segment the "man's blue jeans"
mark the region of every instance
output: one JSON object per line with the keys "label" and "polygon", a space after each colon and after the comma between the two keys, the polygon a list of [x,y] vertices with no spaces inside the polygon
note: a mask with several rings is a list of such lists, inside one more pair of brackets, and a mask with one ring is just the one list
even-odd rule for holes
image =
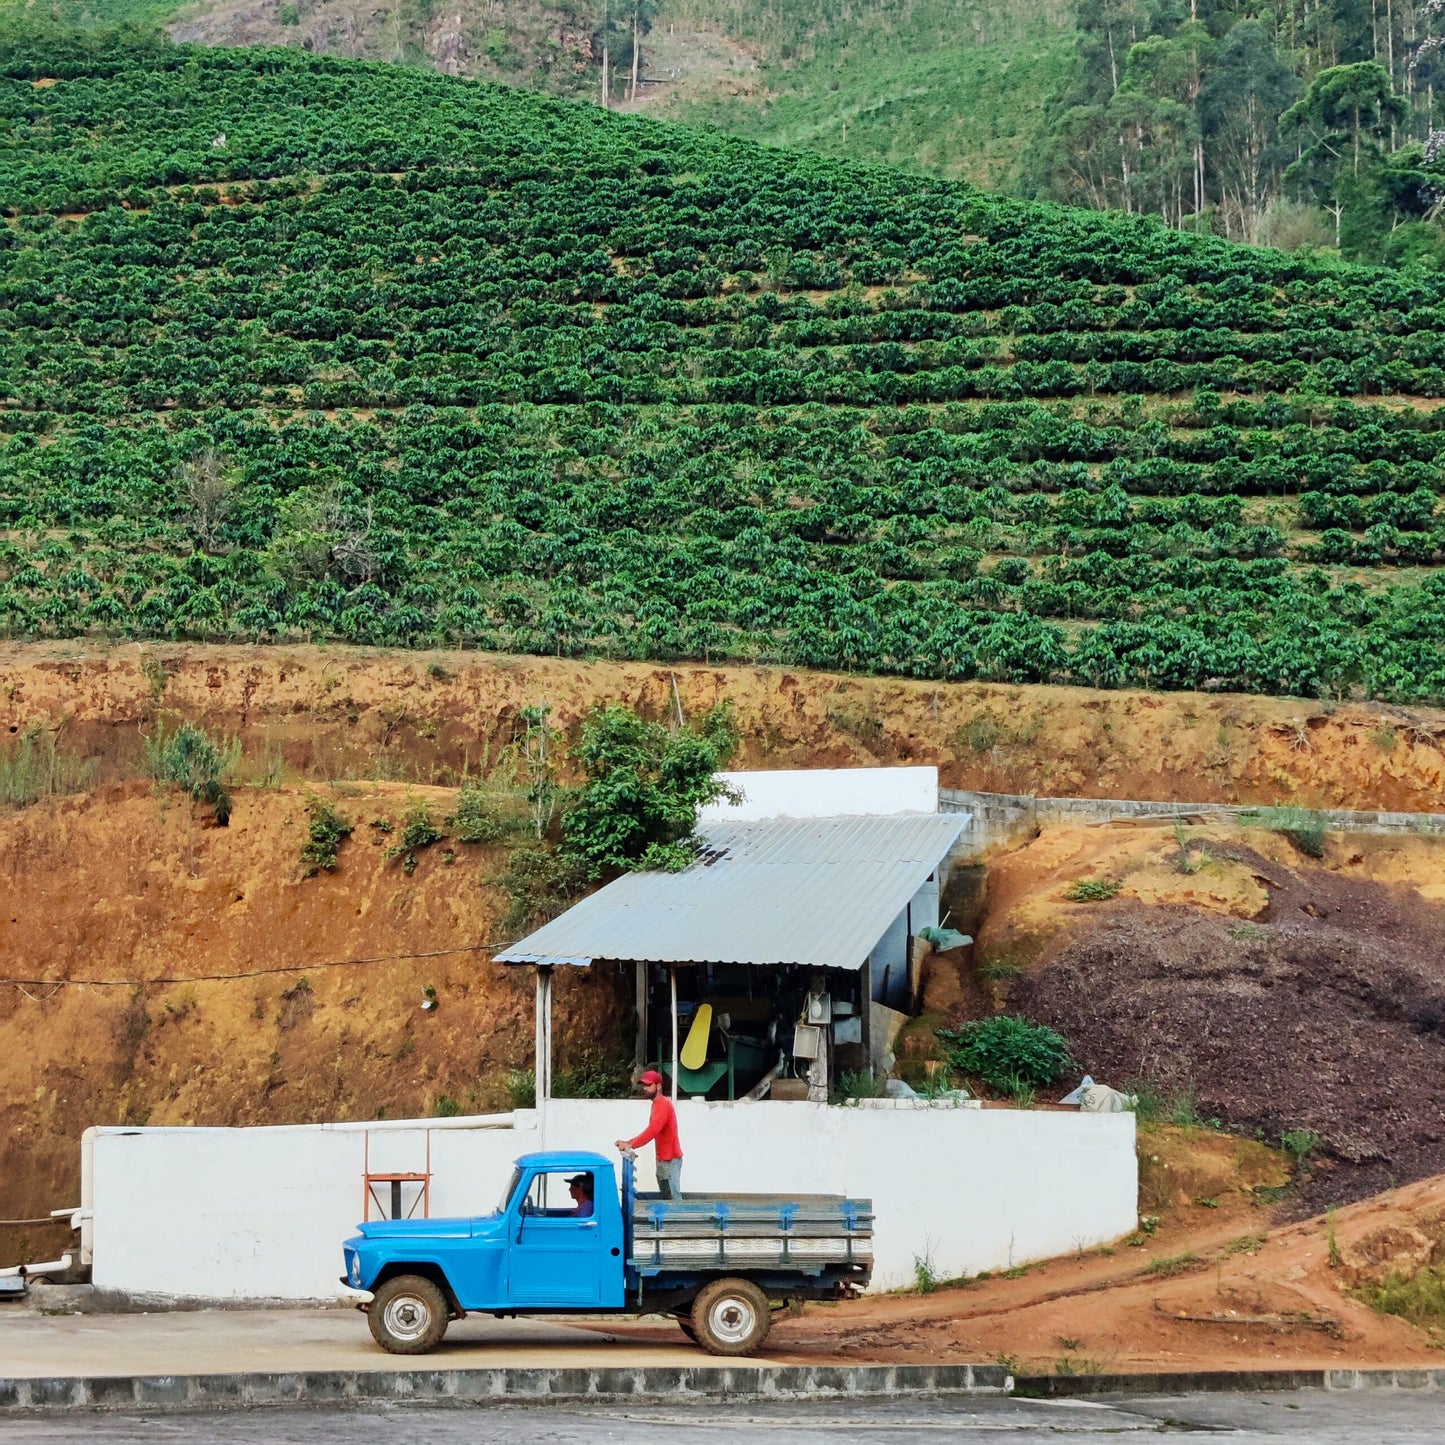
{"label": "man's blue jeans", "polygon": [[656,1177],[659,1190],[664,1199],[677,1200],[681,1198],[680,1183],[683,1159],[681,1157],[671,1160],[656,1160]]}

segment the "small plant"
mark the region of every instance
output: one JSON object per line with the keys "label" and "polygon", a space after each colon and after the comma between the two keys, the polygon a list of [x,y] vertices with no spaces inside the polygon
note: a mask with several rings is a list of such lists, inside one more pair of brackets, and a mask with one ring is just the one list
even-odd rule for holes
{"label": "small plant", "polygon": [[1266,1240],[1266,1236],[1262,1234],[1249,1234],[1232,1239],[1225,1247],[1227,1254],[1252,1254],[1262,1248]]}
{"label": "small plant", "polygon": [[463,1112],[461,1104],[450,1095],[444,1093],[437,1096],[434,1103],[433,1111],[434,1117],[447,1118],[460,1116]]}
{"label": "small plant", "polygon": [[379,835],[390,835],[394,830],[394,826],[389,820],[382,817],[371,819],[368,826]]}
{"label": "small plant", "polygon": [[1338,1269],[1342,1261],[1337,1236],[1334,1209],[1327,1212],[1327,1230],[1326,1234],[1329,1266],[1333,1269]]}
{"label": "small plant", "polygon": [[958,734],[959,742],[977,754],[987,753],[998,744],[1004,730],[997,720],[990,716],[984,715],[973,718],[960,729]]}
{"label": "small plant", "polygon": [[1321,1141],[1318,1133],[1306,1128],[1284,1131],[1280,1139],[1280,1147],[1296,1168],[1302,1166],[1317,1149]]}
{"label": "small plant", "polygon": [[1077,1352],[1081,1347],[1081,1340],[1069,1337],[1058,1337],[1057,1343],[1061,1349],[1070,1352]]}
{"label": "small plant", "polygon": [[354,831],[351,823],[327,801],[313,796],[308,805],[309,824],[307,839],[301,850],[301,860],[304,866],[304,877],[312,877],[322,871],[331,872],[337,868],[339,846]]}
{"label": "small plant", "polygon": [[1194,846],[1187,836],[1182,820],[1176,819],[1173,826],[1175,839],[1179,850],[1176,865],[1177,872],[1187,876],[1192,876],[1198,873],[1213,859],[1206,842],[1197,843],[1197,851],[1191,851]]}
{"label": "small plant", "polygon": [[232,801],[223,781],[232,773],[240,755],[240,739],[230,739],[218,744],[212,741],[203,730],[190,723],[183,723],[168,736],[161,725],[145,741],[145,758],[148,771],[156,781],[178,786],[195,800],[209,804],[219,826],[227,826],[232,810]]}
{"label": "small plant", "polygon": [[913,1262],[914,1266],[915,1287],[919,1294],[930,1294],[937,1288],[938,1279],[931,1255],[926,1253],[922,1255],[915,1254]]}
{"label": "small plant", "polygon": [[504,1078],[504,1085],[508,1098],[510,1108],[514,1110],[535,1108],[536,1099],[535,1072],[531,1069],[524,1070],[508,1070]]}
{"label": "small plant", "polygon": [[1119,891],[1122,885],[1120,880],[1107,879],[1082,879],[1075,882],[1066,890],[1065,897],[1071,901],[1086,902],[1103,901],[1113,898]]}
{"label": "small plant", "polygon": [[1139,1217],[1138,1226],[1140,1232],[1148,1237],[1152,1237],[1156,1232],[1161,1221],[1160,1217],[1145,1214]]}
{"label": "small plant", "polygon": [[485,844],[498,841],[508,830],[507,820],[496,813],[489,804],[485,793],[474,785],[467,785],[459,794],[455,810],[446,820],[457,840],[465,844]]}
{"label": "small plant", "polygon": [[1438,1331],[1445,1327],[1445,1271],[1438,1267],[1424,1267],[1411,1277],[1391,1272],[1380,1284],[1355,1291],[1356,1296],[1378,1312],[1397,1316],[1419,1327],[1430,1330],[1438,1341]]}
{"label": "small plant", "polygon": [[1199,1256],[1192,1253],[1184,1253],[1176,1256],[1156,1258],[1145,1267],[1146,1273],[1164,1277],[1170,1277],[1185,1272],[1199,1263]]}
{"label": "small plant", "polygon": [[835,1101],[840,1103],[851,1100],[884,1097],[886,1092],[886,1079],[878,1077],[870,1068],[856,1071],[845,1071],[840,1075]]}
{"label": "small plant", "polygon": [[1300,854],[1317,859],[1323,858],[1327,819],[1320,813],[1305,809],[1280,807],[1263,809],[1240,815],[1240,821],[1244,826],[1264,828],[1282,835]]}
{"label": "small plant", "polygon": [[956,1030],[938,1030],[938,1036],[949,1048],[949,1062],[960,1072],[979,1079],[998,1092],[1012,1093],[1021,1085],[1039,1087],[1051,1085],[1074,1066],[1066,1040],[1053,1029],[1017,1016],[1000,1014],[987,1019],[966,1023]]}
{"label": "small plant", "polygon": [[387,849],[383,856],[388,860],[401,858],[403,872],[408,875],[414,873],[418,865],[417,852],[442,840],[446,835],[434,825],[426,802],[418,802],[408,814],[399,841]]}
{"label": "small plant", "polygon": [[1011,1105],[1018,1109],[1028,1109],[1033,1107],[1036,1099],[1036,1090],[1032,1085],[1021,1079],[1016,1078],[1007,1092]]}

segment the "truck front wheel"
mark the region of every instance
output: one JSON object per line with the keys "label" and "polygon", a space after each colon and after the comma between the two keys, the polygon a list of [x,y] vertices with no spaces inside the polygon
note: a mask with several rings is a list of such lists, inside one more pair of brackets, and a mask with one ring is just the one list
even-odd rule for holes
{"label": "truck front wheel", "polygon": [[420,1354],[429,1352],[442,1340],[449,1320],[449,1307],[441,1289],[432,1281],[422,1276],[400,1275],[388,1280],[376,1290],[375,1297],[368,1310],[369,1325],[374,1338],[383,1349],[394,1354]]}
{"label": "truck front wheel", "polygon": [[767,1338],[771,1325],[771,1310],[766,1296],[757,1285],[743,1279],[723,1279],[711,1282],[699,1292],[692,1309],[691,1321],[697,1340],[709,1353],[725,1356],[745,1356],[754,1353]]}

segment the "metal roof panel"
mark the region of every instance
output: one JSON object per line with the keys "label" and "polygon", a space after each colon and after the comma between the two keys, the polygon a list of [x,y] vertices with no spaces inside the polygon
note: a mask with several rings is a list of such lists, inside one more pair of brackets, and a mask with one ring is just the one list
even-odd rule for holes
{"label": "metal roof panel", "polygon": [[697,861],[679,873],[625,874],[525,938],[494,955],[499,962],[579,966],[596,960],[860,967],[885,932],[969,824],[968,814],[948,813],[706,824],[699,831],[705,846]]}

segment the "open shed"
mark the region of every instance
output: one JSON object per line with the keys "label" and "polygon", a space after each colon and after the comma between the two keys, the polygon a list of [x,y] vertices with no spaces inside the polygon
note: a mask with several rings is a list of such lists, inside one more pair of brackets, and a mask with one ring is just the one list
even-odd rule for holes
{"label": "open shed", "polygon": [[[634,967],[637,1005],[636,1063],[657,1067],[672,1080],[672,1093],[724,1099],[774,1097],[823,1099],[841,1072],[882,1067],[898,1027],[915,1007],[918,978],[914,941],[922,929],[938,925],[940,876],[951,850],[969,822],[967,814],[917,811],[758,817],[746,798],[737,809],[714,809],[698,828],[704,846],[696,861],[682,872],[625,874],[495,957],[501,963],[534,965],[538,971],[538,1096],[549,1093],[551,970],[607,962]],[[822,774],[801,790],[785,783],[800,774],[740,775],[769,780],[751,790],[797,812],[818,806],[828,793],[845,808],[861,790],[827,786]],[[886,769],[904,783],[932,769]],[[928,797],[907,796],[914,807]]]}

